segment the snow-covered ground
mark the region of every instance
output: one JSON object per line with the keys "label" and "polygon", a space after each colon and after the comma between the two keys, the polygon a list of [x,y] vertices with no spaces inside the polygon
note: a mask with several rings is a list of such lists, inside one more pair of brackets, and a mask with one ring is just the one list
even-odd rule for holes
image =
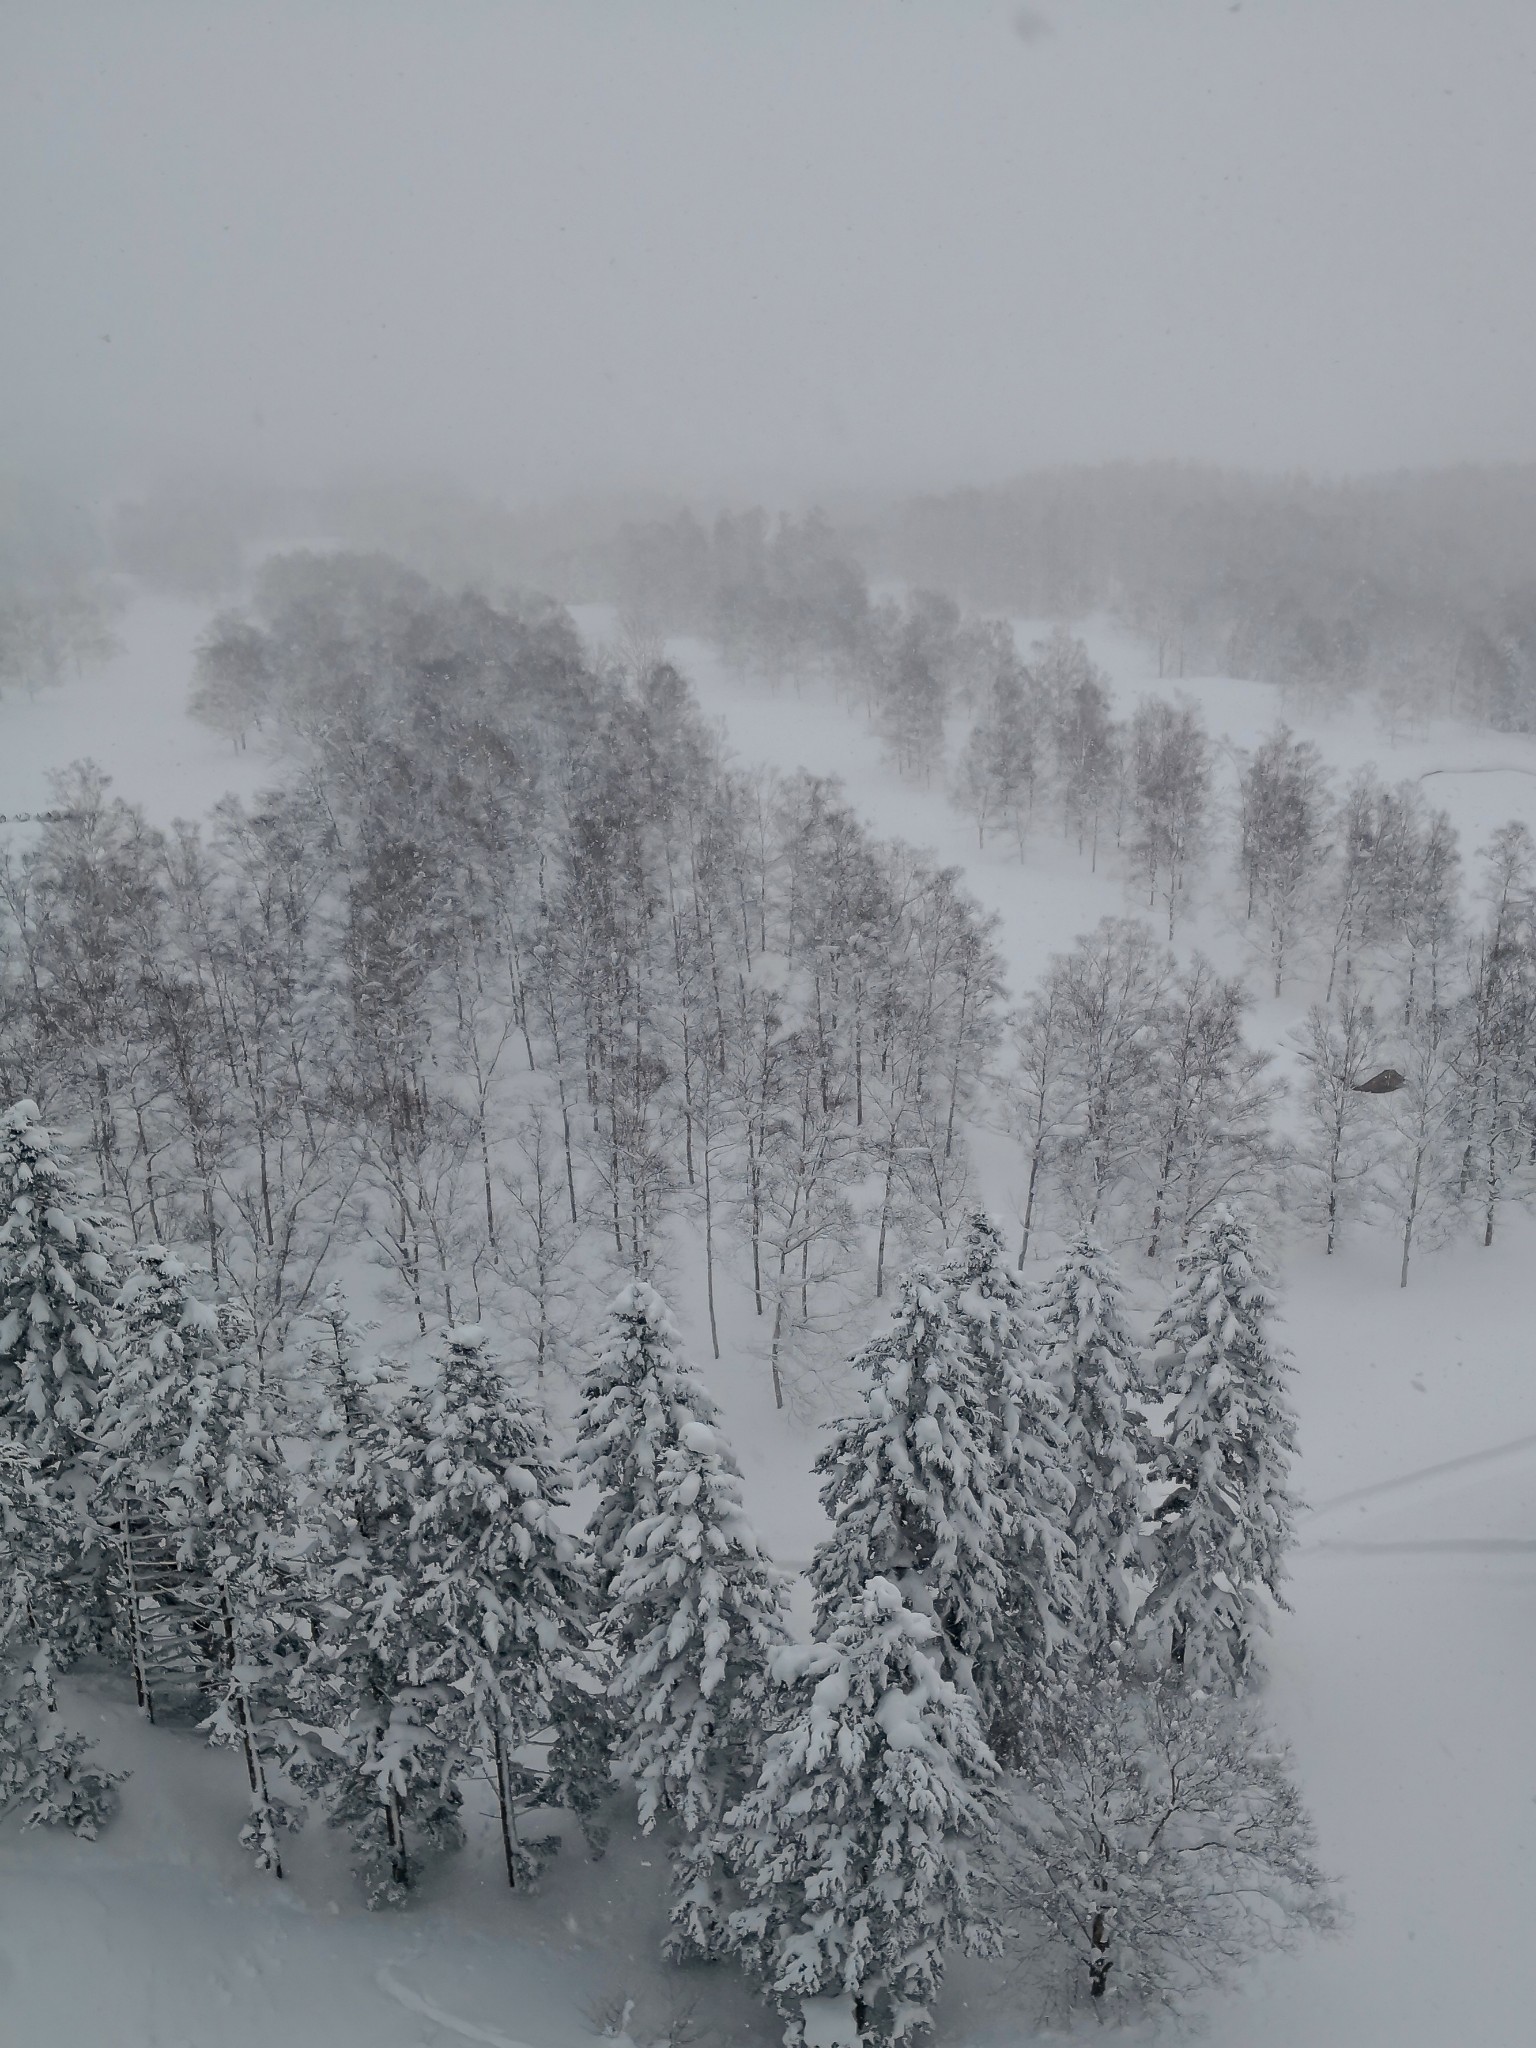
{"label": "snow-covered ground", "polygon": [[236,754],[225,739],[187,718],[185,708],[195,643],[209,620],[207,606],[162,599],[140,599],[117,628],[122,649],[114,658],[55,689],[32,694],[10,689],[0,703],[0,816],[46,808],[51,798],[49,775],[87,757],[111,774],[113,795],[142,806],[151,823],[165,828],[178,816],[196,817],[226,792],[248,797],[274,778],[274,762],[255,751]]}
{"label": "snow-covered ground", "polygon": [[[1281,1269],[1286,1338],[1298,1365],[1302,1491],[1313,1507],[1293,1567],[1292,1614],[1281,1617],[1270,1656],[1272,1715],[1294,1747],[1328,1867],[1342,1878],[1351,1918],[1343,1937],[1260,1967],[1241,1994],[1212,2005],[1212,2037],[1226,2048],[1441,2048],[1452,2041],[1486,2046],[1530,2040],[1526,1921],[1536,1887],[1536,1775],[1525,1738],[1536,1672],[1536,1229],[1518,1217],[1490,1252],[1464,1241],[1421,1259],[1408,1291],[1399,1290],[1395,1248],[1379,1235],[1361,1234],[1335,1259],[1298,1246]],[[724,671],[706,649],[680,644],[673,650],[742,760],[839,774],[868,821],[965,868],[970,888],[995,913],[1015,989],[1103,915],[1141,907],[1112,871],[1095,874],[1045,827],[1033,839],[1025,866],[1002,843],[983,852],[936,777],[927,789],[896,780],[883,763],[879,739],[823,689],[774,687]],[[1342,782],[1369,761],[1391,782],[1426,776],[1425,795],[1457,825],[1468,870],[1491,830],[1515,816],[1536,827],[1536,741],[1444,721],[1394,743],[1363,703],[1324,719],[1285,712],[1295,732],[1316,742]],[[1084,634],[1125,709],[1144,693],[1189,694],[1219,745],[1250,748],[1283,712],[1272,687],[1223,677],[1159,682],[1143,648],[1109,629]],[[1203,902],[1178,941],[1236,967],[1243,943],[1218,903]],[[1256,1009],[1253,1036],[1278,1050],[1320,987],[1303,981]],[[956,2040],[1027,2039],[1016,2019],[969,2029],[954,2009],[973,1981],[957,1970],[945,2019]],[[1007,1211],[1009,1162],[984,1150],[987,1197]],[[1019,623],[1023,644],[1045,629]]]}
{"label": "snow-covered ground", "polygon": [[[1466,1243],[1423,1257],[1402,1293],[1390,1244],[1362,1233],[1333,1261],[1299,1246],[1282,1270],[1286,1336],[1298,1362],[1302,1488],[1312,1505],[1270,1657],[1272,1715],[1293,1744],[1328,1866],[1343,1883],[1351,1919],[1339,1939],[1261,1964],[1240,1992],[1212,2006],[1210,2038],[1222,2048],[1513,2048],[1531,2038],[1528,1943],[1536,1853],[1536,1772],[1527,1735],[1536,1669],[1536,1230],[1516,1217],[1490,1252]],[[408,1914],[369,1916],[359,1908],[341,1844],[319,1828],[294,1845],[292,1883],[280,1888],[255,1873],[233,1841],[242,1803],[234,1764],[185,1731],[143,1728],[115,1695],[80,1698],[108,1759],[133,1765],[121,1818],[97,1845],[0,1831],[0,2042],[67,2048],[419,2047],[456,2042],[576,2048],[633,1997],[632,2038],[655,2039],[696,1999],[700,2040],[770,2042],[777,2030],[723,1972],[669,1974],[656,1966],[661,1867],[646,1846],[620,1840],[600,1866],[558,1858],[537,1898],[508,1896],[489,1840],[475,1838]],[[984,853],[942,792],[896,782],[863,724],[818,689],[770,691],[681,644],[674,650],[741,760],[838,773],[871,823],[965,867],[972,889],[996,911],[1015,989],[1106,912],[1130,908],[1121,883],[1041,832],[1025,867],[1001,849]],[[186,721],[182,708],[197,612],[146,600],[124,621],[125,654],[103,671],[38,699],[0,702],[0,813],[43,806],[48,770],[90,753],[158,823],[201,811],[226,788],[251,793],[273,770],[257,753],[239,756]],[[1325,722],[1291,718],[1343,773],[1371,758],[1389,779],[1430,774],[1427,793],[1451,812],[1468,854],[1510,815],[1536,822],[1536,743],[1447,724],[1392,746],[1362,709]],[[815,1536],[811,1429],[774,1412],[733,1340],[746,1327],[727,1311],[725,1359],[709,1376],[728,1413],[762,1530],[784,1558],[803,1558]],[[1139,648],[1108,632],[1088,637],[1121,694],[1184,688],[1201,703],[1213,733],[1248,746],[1280,709],[1266,687],[1217,678],[1158,685]],[[980,1969],[957,1968],[940,2014],[939,2039],[969,2048],[1033,2039],[1018,1993]],[[1181,937],[1235,962],[1243,942],[1210,902]],[[1276,1046],[1314,992],[1303,983],[1257,1013],[1256,1031]],[[987,1195],[1006,1210],[1010,1162],[996,1146],[983,1156]]]}

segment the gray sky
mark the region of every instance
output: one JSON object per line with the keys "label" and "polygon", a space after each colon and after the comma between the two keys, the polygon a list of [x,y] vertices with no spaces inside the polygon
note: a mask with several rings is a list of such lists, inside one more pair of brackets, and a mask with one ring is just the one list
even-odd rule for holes
{"label": "gray sky", "polygon": [[985,479],[1045,461],[1162,455],[1342,471],[1458,458],[1536,458],[1536,3],[1520,0],[989,0],[357,0],[0,0],[0,463],[121,475],[189,458],[313,476],[338,462],[438,463],[518,496],[640,483],[776,492]]}

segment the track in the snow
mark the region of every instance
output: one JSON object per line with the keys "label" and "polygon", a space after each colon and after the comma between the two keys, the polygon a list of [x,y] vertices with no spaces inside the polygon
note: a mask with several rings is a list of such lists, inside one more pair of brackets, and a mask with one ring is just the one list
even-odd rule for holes
{"label": "track in the snow", "polygon": [[1408,1489],[1418,1484],[1447,1474],[1488,1464],[1536,1447],[1536,1432],[1488,1449],[1467,1454],[1343,1493],[1315,1505],[1313,1515],[1322,1515],[1351,1504]]}
{"label": "track in the snow", "polygon": [[482,2048],[527,2048],[524,2044],[498,2031],[459,2019],[399,1982],[387,1964],[375,1973],[375,1981],[380,1989],[398,2005],[458,2039],[477,2044]]}
{"label": "track in the snow", "polygon": [[1536,1554],[1536,1539],[1516,1538],[1446,1538],[1400,1540],[1322,1539],[1310,1547],[1327,1552],[1372,1555],[1455,1554],[1496,1555]]}

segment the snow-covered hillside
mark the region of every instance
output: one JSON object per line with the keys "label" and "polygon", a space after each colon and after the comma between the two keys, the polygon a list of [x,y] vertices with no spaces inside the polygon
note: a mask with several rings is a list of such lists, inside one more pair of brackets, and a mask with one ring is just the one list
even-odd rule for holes
{"label": "snow-covered hillside", "polygon": [[[1295,1748],[1328,1863],[1345,1883],[1352,1922],[1342,1939],[1260,1971],[1244,1996],[1211,2013],[1215,2039],[1270,2048],[1303,2040],[1332,2047],[1526,2039],[1530,2013],[1520,1985],[1521,1924],[1536,1878],[1536,1788],[1518,1734],[1536,1683],[1536,1231],[1522,1217],[1494,1249],[1459,1242],[1424,1261],[1409,1292],[1399,1290],[1393,1246],[1363,1233],[1333,1260],[1300,1243],[1282,1265],[1285,1336],[1299,1367],[1303,1494],[1312,1507],[1293,1568],[1292,1614],[1281,1617],[1270,1659],[1272,1712]],[[888,773],[877,736],[823,692],[779,690],[724,670],[706,648],[675,648],[708,713],[722,720],[741,759],[842,775],[876,829],[937,849],[997,915],[1016,990],[1103,914],[1138,907],[1117,878],[1091,875],[1074,851],[1039,833],[1024,866],[1003,846],[983,852],[939,781],[918,789]],[[1447,722],[1393,743],[1362,704],[1326,719],[1285,714],[1342,778],[1369,761],[1391,782],[1420,776],[1456,825],[1468,856],[1511,816],[1536,824],[1536,741]],[[1124,706],[1146,693],[1188,692],[1218,742],[1250,748],[1283,712],[1270,686],[1221,677],[1159,682],[1143,648],[1109,628],[1084,634]],[[1256,1009],[1255,1036],[1285,1056],[1287,1031],[1322,990],[1304,983]],[[1181,939],[1236,967],[1242,941],[1209,901]],[[998,1149],[983,1152],[990,1198],[1007,1208],[1014,1163]],[[1024,646],[1045,627],[1018,623]]]}
{"label": "snow-covered hillside", "polygon": [[[1239,2048],[1440,2048],[1457,2039],[1495,2048],[1529,2038],[1525,1932],[1536,1860],[1536,1790],[1523,1737],[1536,1678],[1536,1227],[1516,1216],[1490,1251],[1465,1242],[1424,1257],[1403,1293],[1391,1244],[1362,1232],[1334,1260],[1299,1242],[1282,1262],[1284,1333],[1297,1361],[1306,1518],[1272,1652],[1268,1707],[1294,1748],[1327,1866],[1342,1882],[1351,1918],[1339,1939],[1267,1962],[1210,2013],[1213,2040]],[[724,1972],[664,1973],[654,1961],[664,1914],[659,1859],[630,1839],[592,1867],[573,1846],[531,1900],[507,1896],[487,1825],[406,1915],[363,1913],[339,1843],[317,1828],[296,1845],[287,1887],[255,1874],[234,1843],[242,1801],[231,1763],[186,1730],[143,1728],[119,1696],[95,1687],[81,1701],[108,1761],[133,1768],[120,1819],[98,1844],[0,1832],[0,2040],[178,2048],[273,2043],[392,2048],[465,2040],[502,2048],[571,2048],[623,2020],[636,2043],[662,2038],[695,2000],[698,2040],[771,2041],[777,2026]],[[780,690],[725,672],[702,646],[672,650],[742,761],[839,774],[876,829],[937,850],[996,914],[1015,992],[1103,914],[1133,907],[1108,862],[1099,874],[1042,831],[1025,866],[1001,849],[984,853],[939,784],[914,788],[886,770],[877,739],[825,692]],[[142,600],[123,622],[124,655],[50,696],[0,703],[0,812],[43,807],[48,771],[90,754],[157,823],[200,812],[228,788],[249,795],[276,766],[191,726],[182,711],[197,612]],[[1362,710],[1328,721],[1292,720],[1341,772],[1373,758],[1389,780],[1424,775],[1470,851],[1511,815],[1536,822],[1536,743],[1449,725],[1391,746]],[[753,1517],[782,1560],[802,1563],[817,1533],[810,1424],[773,1413],[741,1303],[725,1305],[722,1363],[708,1375],[740,1449]],[[1214,736],[1248,747],[1280,709],[1266,687],[1216,678],[1158,686],[1139,648],[1108,632],[1088,637],[1122,698],[1181,686],[1199,701]],[[972,2048],[1033,2038],[1016,1991],[992,1966],[956,1966],[940,2012],[939,2039]],[[1179,938],[1237,966],[1241,935],[1212,898]],[[1256,1012],[1256,1036],[1276,1049],[1316,991],[1302,983]],[[1017,1167],[1000,1139],[979,1146],[985,1194],[1009,1214]],[[675,1304],[690,1338],[700,1338],[702,1303]]]}

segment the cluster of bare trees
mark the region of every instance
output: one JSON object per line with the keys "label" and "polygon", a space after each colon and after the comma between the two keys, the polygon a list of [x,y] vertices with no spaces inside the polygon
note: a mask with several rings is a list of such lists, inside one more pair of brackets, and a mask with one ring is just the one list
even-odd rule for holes
{"label": "cluster of bare trees", "polygon": [[979,844],[999,834],[1024,853],[1041,797],[1055,802],[1063,832],[1097,867],[1102,836],[1113,833],[1172,937],[1189,878],[1208,837],[1211,781],[1210,744],[1192,705],[1148,698],[1125,723],[1114,717],[1110,686],[1081,641],[1059,628],[1022,658],[1007,620],[966,617],[951,597],[919,589],[901,598],[871,596],[860,573],[838,553],[831,529],[815,515],[798,525],[751,514],[719,519],[709,532],[691,518],[628,530],[621,640],[631,650],[658,657],[668,631],[684,627],[712,638],[727,658],[777,676],[815,673],[832,682],[881,734],[897,771],[927,781],[946,761],[946,719],[957,709],[971,713],[970,730],[951,779],[953,795],[976,821]]}
{"label": "cluster of bare trees", "polygon": [[689,510],[672,519],[630,522],[621,529],[611,549],[608,574],[626,640],[639,651],[658,655],[666,636],[680,633],[712,640],[732,661],[757,667],[774,677],[797,679],[828,662],[856,661],[870,625],[871,600],[865,579],[822,514],[773,519],[759,507],[739,513],[722,512],[708,527]]}
{"label": "cluster of bare trees", "polygon": [[867,513],[859,533],[859,554],[872,573],[946,590],[967,606],[1048,618],[1113,613],[1155,648],[1159,676],[1223,672],[1277,683],[1303,703],[1373,691],[1394,721],[1435,710],[1513,730],[1536,731],[1536,591],[1530,569],[1536,525],[1536,472],[1528,466],[1413,473],[1341,483],[1298,477],[1266,477],[1156,463],[1038,472],[997,487],[916,498]]}
{"label": "cluster of bare trees", "polygon": [[[1285,1137],[1273,1128],[1282,1087],[1244,1037],[1246,988],[1196,955],[1182,971],[1141,920],[1109,920],[1052,968],[1015,1017],[1006,1089],[1012,1127],[1024,1151],[1019,1199],[1025,1254],[1039,1230],[1082,1221],[1157,1258],[1181,1245],[1211,1202],[1233,1195],[1260,1206],[1285,1189],[1296,1217],[1318,1228],[1330,1253],[1350,1219],[1385,1222],[1399,1235],[1403,1285],[1415,1250],[1470,1224],[1491,1245],[1503,1207],[1536,1190],[1536,851],[1523,825],[1506,826],[1483,851],[1469,909],[1456,831],[1415,782],[1391,787],[1365,768],[1338,794],[1316,748],[1280,726],[1251,753],[1240,778],[1236,808],[1237,913],[1274,995],[1309,979],[1322,993],[1292,1037],[1302,1076]],[[1171,938],[1191,862],[1210,840],[1209,746],[1193,711],[1155,698],[1142,701],[1125,731],[1108,716],[1108,694],[1079,643],[1057,634],[999,694],[1035,704],[1009,726],[1052,735],[1043,781],[1086,842],[1112,818],[1123,862],[1143,883]],[[968,754],[996,791],[1011,757],[1001,719]]]}
{"label": "cluster of bare trees", "polygon": [[97,581],[82,580],[60,587],[38,587],[0,592],[0,688],[18,685],[31,693],[58,685],[64,678],[110,658],[118,649],[113,623],[117,608],[108,587]]}
{"label": "cluster of bare trees", "polygon": [[964,1125],[998,1030],[998,963],[988,926],[950,872],[868,834],[825,781],[742,776],[727,769],[674,670],[659,664],[636,678],[592,672],[563,613],[453,598],[381,559],[298,557],[271,565],[250,615],[216,621],[198,663],[198,704],[235,737],[262,716],[300,743],[301,773],[253,810],[225,802],[206,824],[157,833],[88,766],[71,771],[54,821],[2,869],[6,1087],[84,1131],[101,1185],[141,1238],[192,1245],[251,1318],[263,1352],[281,1346],[343,1242],[364,1238],[417,1327],[478,1315],[489,1298],[523,1330],[525,1363],[542,1372],[571,1348],[593,1258],[644,1275],[673,1259],[672,1220],[696,1217],[712,1325],[725,1269],[751,1293],[781,1396],[785,1359],[853,1297],[883,1290],[893,1257],[945,1238],[966,1188]]}
{"label": "cluster of bare trees", "polygon": [[919,589],[899,597],[874,593],[840,537],[821,514],[774,519],[758,509],[720,516],[707,528],[690,513],[623,529],[608,574],[617,598],[621,641],[629,655],[658,659],[669,634],[684,633],[710,640],[728,662],[781,681],[829,680],[880,732],[899,771],[927,780],[944,761],[946,716],[954,706],[975,707],[1014,660],[1012,630],[1002,621],[968,618],[949,595]]}
{"label": "cluster of bare trees", "polygon": [[1172,937],[1190,877],[1208,837],[1211,780],[1210,743],[1195,708],[1155,697],[1139,704],[1128,722],[1116,721],[1108,679],[1094,665],[1084,644],[1060,627],[1022,658],[1008,620],[967,616],[951,596],[918,588],[900,598],[875,596],[822,517],[777,522],[756,512],[719,518],[709,530],[690,515],[626,529],[615,574],[621,597],[621,638],[630,649],[657,657],[669,632],[687,630],[711,638],[728,659],[778,677],[815,674],[831,681],[880,733],[899,772],[928,781],[946,760],[946,719],[957,710],[971,713],[970,730],[950,780],[955,799],[975,820],[980,844],[1000,835],[1023,855],[1041,797],[1055,801],[1062,830],[1097,867],[1103,834],[1124,850]]}
{"label": "cluster of bare trees", "polygon": [[1457,833],[1416,782],[1387,787],[1371,768],[1357,773],[1337,799],[1317,750],[1280,727],[1253,752],[1239,789],[1239,858],[1246,919],[1267,959],[1276,996],[1288,979],[1310,974],[1325,991],[1294,1036],[1304,1072],[1297,1160],[1302,1197],[1332,1253],[1349,1219],[1386,1216],[1401,1239],[1401,1281],[1406,1286],[1413,1250],[1474,1219],[1483,1243],[1492,1244],[1503,1205],[1530,1194],[1536,1155],[1536,850],[1524,825],[1513,823],[1496,832],[1480,855],[1467,903]]}
{"label": "cluster of bare trees", "polygon": [[953,786],[955,799],[975,820],[981,846],[991,830],[1004,830],[1023,857],[1040,793],[1054,798],[1062,831],[1097,870],[1102,843],[1109,833],[1147,895],[1147,909],[1158,913],[1172,939],[1193,871],[1205,854],[1211,826],[1211,746],[1196,707],[1154,696],[1139,701],[1128,722],[1114,718],[1109,680],[1093,663],[1084,644],[1061,629],[1034,646],[1026,664],[1002,628],[991,683],[962,750]]}
{"label": "cluster of bare trees", "polygon": [[0,693],[17,686],[33,694],[110,657],[118,649],[113,629],[121,595],[104,573],[103,547],[91,521],[78,504],[43,487],[0,474]]}
{"label": "cluster of bare trees", "polygon": [[1337,802],[1317,749],[1295,739],[1282,724],[1256,749],[1241,781],[1239,814],[1239,858],[1249,924],[1256,924],[1271,962],[1276,996],[1293,967],[1326,974],[1326,999],[1353,975],[1356,963],[1391,959],[1401,970],[1404,1019],[1423,1002],[1439,1003],[1441,974],[1460,916],[1460,861],[1456,834],[1446,814],[1429,806],[1417,782],[1387,787],[1370,767],[1357,772]]}
{"label": "cluster of bare trees", "polygon": [[[1400,1238],[1400,1283],[1407,1284],[1413,1251],[1470,1225],[1491,1246],[1506,1206],[1536,1194],[1536,847],[1523,824],[1503,826],[1480,853],[1471,914],[1461,913],[1455,836],[1445,819],[1415,806],[1412,792],[1378,792],[1378,816],[1389,826],[1372,857],[1343,859],[1334,881],[1332,990],[1296,1034],[1304,1071],[1304,1134],[1299,1154],[1304,1189],[1331,1253],[1350,1221],[1385,1217]],[[1357,783],[1345,814],[1358,816],[1372,790]]]}
{"label": "cluster of bare trees", "polygon": [[1269,1075],[1270,1056],[1248,1045],[1243,1029],[1248,1000],[1241,981],[1221,977],[1199,953],[1183,969],[1140,920],[1106,919],[1068,955],[1059,956],[1011,1021],[1014,1063],[1005,1090],[1010,1127],[1021,1148],[1022,1263],[1045,1229],[1063,1235],[1080,1226],[1112,1240],[1137,1243],[1150,1260],[1181,1250],[1214,1207],[1233,1200],[1261,1213],[1279,1191],[1285,1160],[1271,1127],[1280,1084]]}

